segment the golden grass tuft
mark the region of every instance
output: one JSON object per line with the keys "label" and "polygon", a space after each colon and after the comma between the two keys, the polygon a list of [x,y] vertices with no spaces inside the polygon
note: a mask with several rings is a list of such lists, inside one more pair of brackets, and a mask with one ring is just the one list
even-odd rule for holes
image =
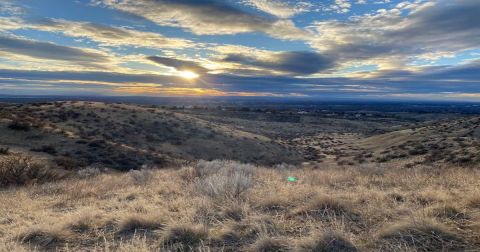
{"label": "golden grass tuft", "polygon": [[336,232],[326,232],[326,233],[315,235],[304,241],[299,245],[298,250],[304,252],[310,251],[319,252],[356,252],[357,250],[356,246],[341,234]]}
{"label": "golden grass tuft", "polygon": [[78,234],[89,233],[94,232],[98,230],[104,229],[105,231],[109,231],[113,230],[113,227],[107,227],[114,222],[105,219],[102,215],[90,213],[85,213],[75,217],[74,217],[72,221],[65,226],[65,230],[66,229],[74,233],[80,233]]}
{"label": "golden grass tuft", "polygon": [[65,247],[69,240],[69,235],[64,231],[60,230],[35,228],[24,233],[19,237],[21,242],[22,243],[30,247],[35,249],[54,250],[60,249]]}
{"label": "golden grass tuft", "polygon": [[463,242],[460,236],[450,231],[448,227],[432,220],[424,219],[415,221],[395,224],[383,230],[379,234],[379,238],[384,245],[384,249],[399,250],[402,248],[407,248],[416,251],[440,251],[460,249],[463,248]]}
{"label": "golden grass tuft", "polygon": [[260,237],[252,246],[250,250],[250,251],[255,252],[282,252],[291,251],[290,247],[286,241],[279,238],[264,237]]}
{"label": "golden grass tuft", "polygon": [[450,220],[456,222],[463,222],[468,221],[469,217],[465,211],[463,211],[458,207],[454,205],[442,205],[440,206],[434,207],[430,209],[430,214],[431,216],[439,219],[443,219]]}
{"label": "golden grass tuft", "polygon": [[240,221],[245,217],[247,209],[246,208],[248,207],[237,201],[227,201],[222,205],[216,204],[212,202],[202,202],[195,212],[194,220],[200,223],[209,224],[227,221],[227,220]]}
{"label": "golden grass tuft", "polygon": [[277,195],[272,195],[272,196],[264,198],[258,199],[256,203],[256,207],[263,211],[270,212],[286,211],[287,210],[294,205],[292,203],[288,198]]}
{"label": "golden grass tuft", "polygon": [[321,219],[329,217],[338,218],[346,218],[347,220],[358,221],[360,217],[356,212],[354,208],[350,203],[343,200],[325,196],[319,196],[313,198],[303,206],[301,206],[293,211],[292,214],[294,216],[306,216]]}
{"label": "golden grass tuft", "polygon": [[152,215],[145,216],[143,215],[134,215],[124,218],[119,224],[118,235],[123,236],[130,236],[137,235],[141,236],[152,235],[157,231],[163,230],[165,227],[165,222],[159,217]]}
{"label": "golden grass tuft", "polygon": [[478,209],[480,209],[480,195],[476,194],[477,195],[472,196],[467,199],[467,206],[471,208]]}
{"label": "golden grass tuft", "polygon": [[221,229],[210,233],[211,244],[218,247],[231,247],[238,246],[238,245],[242,239],[241,234],[232,229],[233,228],[229,225],[224,225]]}
{"label": "golden grass tuft", "polygon": [[163,244],[164,246],[176,248],[176,250],[190,250],[200,245],[202,241],[207,239],[208,235],[203,227],[187,225],[178,225],[176,226],[171,226],[166,229],[163,236]]}

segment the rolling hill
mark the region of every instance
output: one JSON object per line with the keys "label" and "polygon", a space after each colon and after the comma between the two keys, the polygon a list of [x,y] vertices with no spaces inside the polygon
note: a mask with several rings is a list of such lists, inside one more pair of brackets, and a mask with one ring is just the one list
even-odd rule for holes
{"label": "rolling hill", "polygon": [[239,130],[225,124],[215,123],[189,115],[177,113],[173,110],[133,105],[92,102],[56,102],[13,105],[2,105],[0,115],[0,146],[16,151],[33,153],[53,160],[66,168],[93,165],[99,165],[120,170],[138,169],[143,165],[167,166],[173,163],[186,162],[199,159],[211,160],[216,159],[229,159],[266,165],[278,163],[298,163],[303,159],[300,153],[267,137]]}

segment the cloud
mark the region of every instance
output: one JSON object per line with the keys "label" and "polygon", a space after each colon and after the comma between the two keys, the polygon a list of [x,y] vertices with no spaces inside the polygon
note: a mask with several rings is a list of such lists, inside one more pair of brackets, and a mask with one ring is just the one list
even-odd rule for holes
{"label": "cloud", "polygon": [[43,59],[65,61],[87,66],[99,66],[110,61],[107,55],[97,50],[72,47],[57,45],[52,43],[12,37],[2,36],[0,34],[0,51],[2,54],[13,55],[21,55],[39,59]]}
{"label": "cloud", "polygon": [[276,16],[280,18],[289,18],[298,14],[309,11],[313,6],[311,3],[303,1],[296,1],[274,0],[244,0],[243,3],[249,6],[251,6],[266,13]]}
{"label": "cloud", "polygon": [[460,50],[472,48],[477,48],[480,44],[480,14],[480,2],[475,0],[464,0],[462,1],[452,1],[450,2],[442,1],[428,8],[424,8],[415,12],[398,25],[401,27],[385,33],[385,36],[390,37],[391,40],[406,39],[411,45],[423,47],[425,49],[435,49],[441,47],[452,50]]}
{"label": "cloud", "polygon": [[165,66],[174,68],[178,71],[192,71],[196,73],[204,73],[208,71],[208,70],[201,66],[197,63],[196,62],[183,60],[172,58],[156,56],[148,56],[147,59],[158,64]]}
{"label": "cloud", "polygon": [[163,49],[179,49],[202,45],[198,43],[196,44],[191,41],[186,39],[166,37],[154,32],[148,32],[110,26],[88,22],[80,22],[58,19],[45,18],[26,21],[18,17],[0,17],[0,30],[16,30],[27,29],[44,31],[49,32],[61,33],[67,36],[77,38],[85,38],[98,43],[103,46],[126,46],[150,48]]}
{"label": "cloud", "polygon": [[252,32],[262,32],[278,38],[287,39],[299,39],[304,38],[308,35],[303,31],[295,27],[294,23],[289,20],[280,20],[271,18],[267,18],[247,12],[224,1],[212,0],[159,0],[155,1],[145,0],[130,1],[126,0],[102,0],[103,4],[112,8],[140,16],[152,21],[162,26],[180,27],[190,31],[195,34],[199,35],[234,34]]}
{"label": "cloud", "polygon": [[14,0],[2,0],[0,3],[0,14],[15,15],[19,15],[24,13],[25,11],[23,7],[17,4],[16,4]]}
{"label": "cloud", "polygon": [[422,71],[412,72],[405,71],[401,72],[387,71],[378,75],[377,78],[381,78],[385,79],[388,78],[392,79],[393,78],[401,80],[419,82],[426,81],[439,83],[440,82],[447,83],[451,83],[461,85],[469,85],[471,84],[476,85],[480,84],[480,60],[476,60],[465,64],[454,66],[443,66],[425,67],[420,70]]}
{"label": "cloud", "polygon": [[77,22],[60,19],[42,19],[26,25],[22,28],[28,27],[33,29],[54,32],[58,32],[71,37],[86,38],[99,43],[105,46],[128,46],[139,47],[156,48],[160,49],[165,48],[184,48],[191,47],[195,44],[187,39],[173,38],[166,37],[156,33],[133,30],[119,27],[115,27],[87,22]]}
{"label": "cloud", "polygon": [[349,12],[352,5],[349,0],[334,0],[334,3],[328,6],[323,8],[324,11],[332,11],[338,13],[347,13]]}
{"label": "cloud", "polygon": [[[14,17],[0,17],[0,31],[4,31],[18,29],[22,28],[22,21],[20,18]],[[1,9],[1,5],[0,7]]]}
{"label": "cloud", "polygon": [[414,58],[422,58],[425,53],[426,57],[436,54],[444,54],[448,51],[450,55],[466,50],[478,48],[480,44],[480,26],[476,25],[480,22],[480,2],[473,0],[459,1],[419,2],[413,3],[403,2],[388,10],[382,8],[373,14],[368,14],[361,16],[354,16],[345,21],[336,20],[318,21],[313,23],[309,28],[314,35],[307,43],[321,52],[337,56],[337,61],[345,63],[362,61],[366,64],[377,64],[381,68],[398,68],[404,67]]}
{"label": "cloud", "polygon": [[250,56],[245,56],[241,54],[229,54],[221,60],[225,62],[236,63],[243,65],[257,67],[262,69],[298,75],[312,74],[332,68],[334,65],[334,60],[330,57],[311,52],[282,52],[272,54],[267,58],[258,58]]}
{"label": "cloud", "polygon": [[89,82],[96,82],[116,84],[141,83],[148,84],[152,83],[162,85],[179,85],[185,81],[177,76],[149,74],[130,74],[114,72],[83,71],[46,71],[24,70],[16,70],[0,69],[0,77],[5,78],[25,80],[48,81],[68,80],[68,81],[81,83],[86,81]]}

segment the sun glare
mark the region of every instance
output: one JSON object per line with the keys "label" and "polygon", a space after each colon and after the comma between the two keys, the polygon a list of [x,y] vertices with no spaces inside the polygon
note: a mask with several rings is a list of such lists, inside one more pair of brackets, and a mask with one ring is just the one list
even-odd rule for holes
{"label": "sun glare", "polygon": [[182,78],[189,79],[195,79],[199,77],[200,76],[196,73],[191,71],[183,71],[179,73]]}

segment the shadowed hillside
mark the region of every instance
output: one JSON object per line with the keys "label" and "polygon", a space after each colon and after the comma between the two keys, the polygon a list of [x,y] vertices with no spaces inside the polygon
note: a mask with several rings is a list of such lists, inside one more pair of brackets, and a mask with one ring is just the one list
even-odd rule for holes
{"label": "shadowed hillside", "polygon": [[137,169],[146,164],[165,166],[174,162],[202,159],[231,159],[259,164],[296,163],[301,160],[300,154],[283,146],[267,137],[241,131],[228,126],[210,122],[193,116],[176,113],[168,110],[129,105],[82,102],[57,102],[53,103],[24,105],[3,105],[0,114],[0,129],[2,133],[0,144],[13,150],[36,152],[55,158],[59,163],[66,162],[70,159],[83,166],[96,164],[121,170]]}

